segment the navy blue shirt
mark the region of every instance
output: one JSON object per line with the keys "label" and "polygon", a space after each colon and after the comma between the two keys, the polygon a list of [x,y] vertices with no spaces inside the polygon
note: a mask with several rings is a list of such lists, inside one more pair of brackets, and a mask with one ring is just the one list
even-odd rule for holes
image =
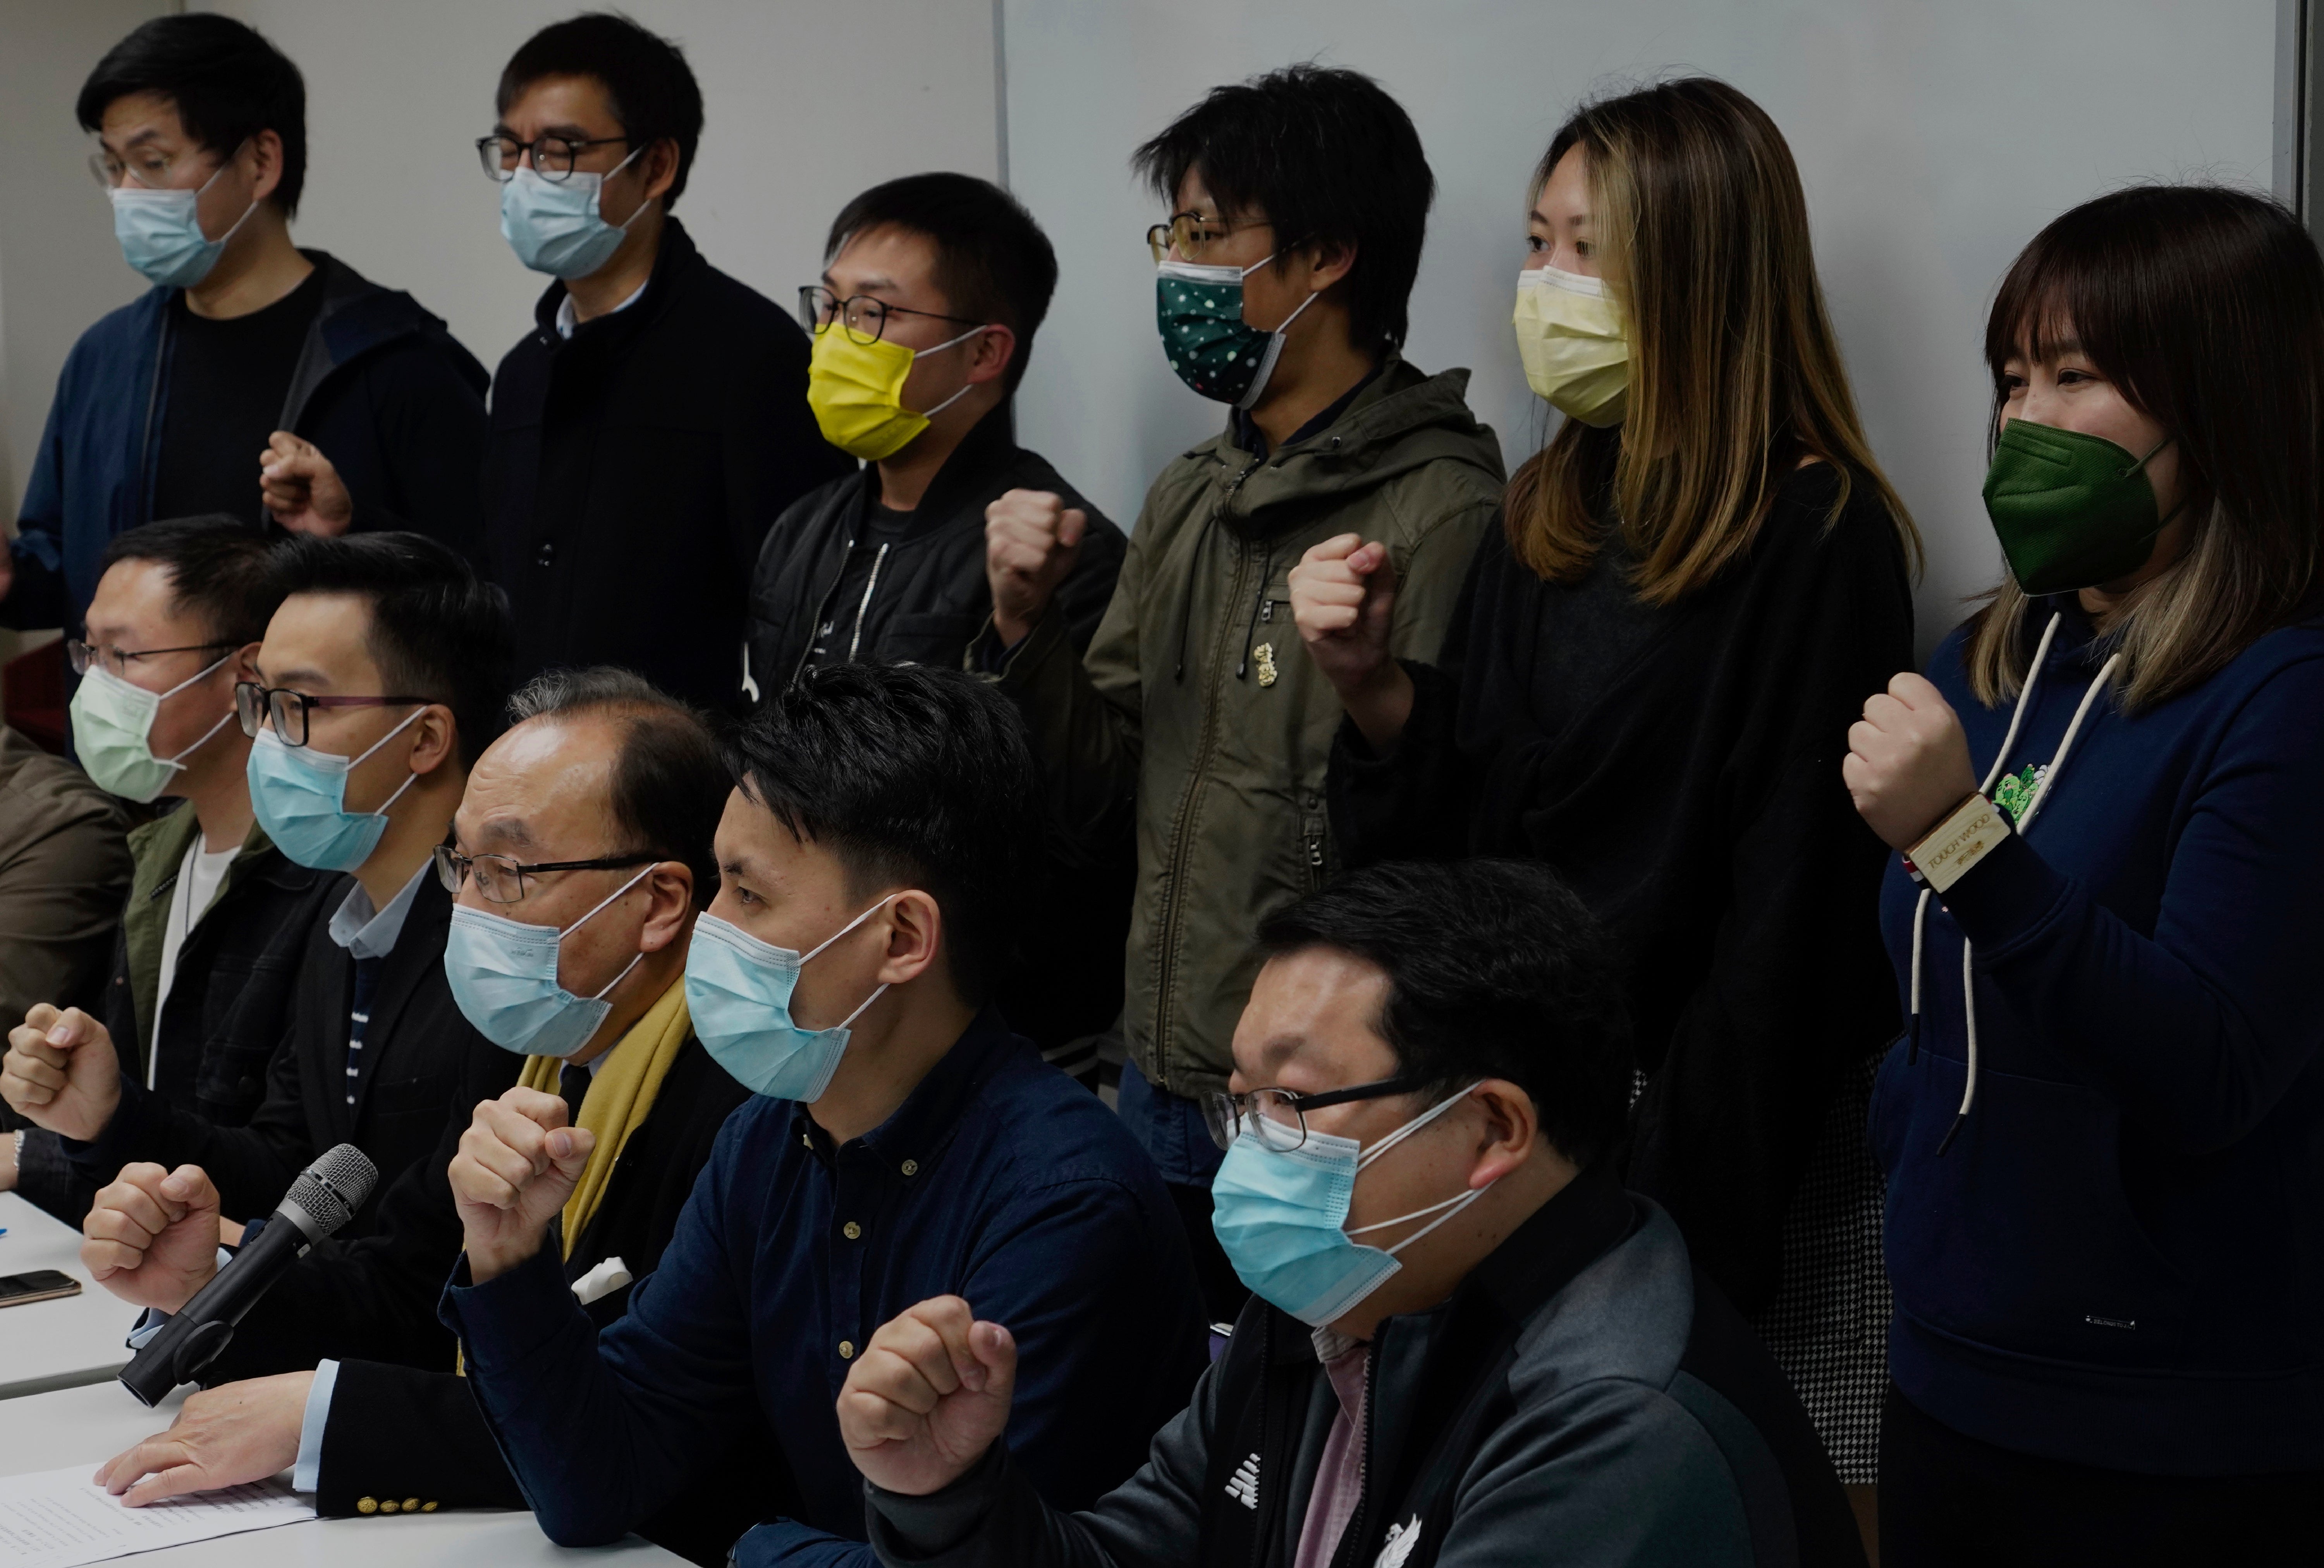
{"label": "navy blue shirt", "polygon": [[551,1249],[483,1286],[470,1286],[464,1258],[444,1301],[443,1317],[463,1338],[471,1385],[547,1535],[568,1546],[613,1541],[677,1497],[687,1477],[755,1423],[770,1427],[792,1472],[788,1517],[780,1478],[769,1478],[769,1518],[737,1547],[741,1563],[871,1564],[861,1480],[841,1443],[834,1405],[854,1357],[881,1325],[920,1300],[954,1293],[1012,1332],[1019,1351],[1009,1449],[1044,1496],[1062,1509],[1084,1508],[1138,1470],[1154,1433],[1184,1407],[1205,1357],[1202,1312],[1176,1213],[1148,1161],[1113,1114],[988,1012],[977,1019],[885,1124],[837,1148],[798,1103],[754,1097],[728,1119],[656,1271],[636,1285],[628,1314],[600,1335],[574,1300]]}
{"label": "navy blue shirt", "polygon": [[[2324,621],[2273,631],[2194,689],[2127,715],[2109,694],[2098,697],[2026,835],[2008,836],[1928,909],[1922,953],[1920,1050],[1892,1047],[1879,1072],[1870,1131],[1887,1176],[1886,1255],[1895,1294],[1890,1369],[1900,1392],[1946,1426],[2013,1451],[2116,1470],[2174,1475],[2227,1475],[2324,1467],[2324,1257],[2314,1222],[2324,1196],[2324,1019],[2313,978],[2324,945],[2324,842],[2314,819],[2324,793]],[[2028,651],[2053,609],[2064,613],[2006,767],[2024,789],[2052,760],[2107,652],[2070,596],[2036,602],[2024,628]],[[2010,704],[1987,708],[1970,693],[1960,631],[1939,649],[1927,674],[1959,714],[1980,779],[2009,729]],[[1882,921],[1903,990],[1910,973],[1915,889],[1893,860],[1883,893]],[[1962,938],[1973,943],[1978,1075],[1974,1103],[1950,1148],[1937,1155],[1962,1100],[1968,1059]]]}

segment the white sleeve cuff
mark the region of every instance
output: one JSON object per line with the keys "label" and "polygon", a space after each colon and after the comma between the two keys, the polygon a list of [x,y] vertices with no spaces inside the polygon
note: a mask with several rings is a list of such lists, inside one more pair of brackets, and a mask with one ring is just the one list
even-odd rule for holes
{"label": "white sleeve cuff", "polygon": [[[124,1343],[133,1351],[141,1351],[171,1322],[173,1314],[151,1307],[143,1310],[134,1324]],[[223,1245],[217,1249],[217,1262],[219,1270],[223,1270],[235,1254]]]}
{"label": "white sleeve cuff", "polygon": [[318,1490],[321,1448],[339,1365],[337,1360],[326,1359],[317,1366],[302,1418],[298,1453],[293,1469],[291,1483],[295,1491],[311,1494]]}

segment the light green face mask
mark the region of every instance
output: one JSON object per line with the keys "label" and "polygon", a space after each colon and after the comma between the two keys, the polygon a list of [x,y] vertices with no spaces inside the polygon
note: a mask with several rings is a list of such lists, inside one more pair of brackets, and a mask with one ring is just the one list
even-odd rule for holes
{"label": "light green face mask", "polygon": [[228,654],[175,687],[158,694],[131,684],[100,667],[91,666],[69,704],[74,749],[88,775],[106,791],[140,804],[156,798],[189,757],[235,716],[232,708],[175,759],[157,759],[147,740],[161,703],[211,674],[233,656]]}

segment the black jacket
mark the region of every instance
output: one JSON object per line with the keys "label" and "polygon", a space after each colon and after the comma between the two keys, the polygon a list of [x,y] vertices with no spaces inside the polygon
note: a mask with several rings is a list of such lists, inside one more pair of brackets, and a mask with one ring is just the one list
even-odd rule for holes
{"label": "black jacket", "polygon": [[365,1031],[364,1067],[353,1107],[346,1103],[347,1044],[354,992],[355,960],[329,936],[328,905],[309,930],[284,1037],[272,1056],[264,1098],[244,1127],[223,1127],[190,1107],[171,1103],[124,1074],[121,1103],[107,1128],[91,1144],[65,1143],[75,1162],[100,1184],[130,1161],[200,1165],[217,1186],[225,1217],[244,1222],[269,1214],[300,1171],[319,1153],[342,1142],[354,1142],[380,1169],[374,1194],[337,1236],[343,1242],[373,1231],[383,1198],[407,1167],[438,1148],[448,1118],[465,1127],[475,1101],[499,1093],[516,1079],[520,1059],[488,1042],[467,1023],[451,995],[443,963],[451,898],[430,874],[423,878],[394,947],[383,964]]}
{"label": "black jacket", "polygon": [[[1343,722],[1334,741],[1327,789],[1333,824],[1350,863],[1485,854],[1539,859],[1557,870],[1608,924],[1625,959],[1639,1065],[1649,1079],[1637,1109],[1626,1181],[1669,1208],[1697,1261],[1749,1313],[1775,1294],[1783,1221],[1807,1151],[1841,1077],[1895,1032],[1895,995],[1877,927],[1877,893],[1887,851],[1858,817],[1840,776],[1849,725],[1912,656],[1912,604],[1901,541],[1877,493],[1860,476],[1835,524],[1836,470],[1818,464],[1787,478],[1751,552],[1712,585],[1656,616],[1632,653],[1602,669],[1568,643],[1630,612],[1621,574],[1604,570],[1575,586],[1545,584],[1517,560],[1499,529],[1481,544],[1439,668],[1408,664],[1416,687],[1412,715],[1397,750],[1383,761]],[[1574,690],[1574,669],[1591,670],[1588,691]]]}
{"label": "black jacket", "polygon": [[846,468],[849,460],[822,440],[806,400],[808,339],[792,318],[770,300],[710,266],[677,221],[668,222],[644,296],[628,308],[582,324],[565,340],[554,326],[566,287],[553,283],[536,306],[537,327],[503,359],[493,383],[484,532],[487,574],[510,594],[516,620],[518,682],[550,667],[610,663],[633,669],[669,693],[721,710],[739,704],[745,585],[769,525],[797,496]]}
{"label": "black jacket", "polygon": [[[836,636],[860,661],[958,669],[992,612],[985,563],[985,509],[1004,493],[1019,488],[1053,492],[1088,514],[1089,527],[1074,567],[1056,590],[1056,605],[1075,653],[1085,650],[1110,602],[1127,547],[1126,536],[1043,458],[1012,440],[1012,405],[1003,402],[970,430],[930,484],[908,530],[886,548],[869,581],[870,595],[847,606],[834,604],[852,547],[879,500],[875,466],[832,481],[799,499],[777,521],[760,552],[749,598],[750,668],[761,696],[770,696],[800,674],[824,618],[838,618]],[[1040,883],[1025,900],[1035,918],[1026,953],[1001,974],[992,1001],[1012,1027],[1048,1052],[1110,1028],[1121,1007],[1121,959],[1135,872],[1133,850],[1126,830],[1110,844],[1051,844]]]}
{"label": "black jacket", "polygon": [[[478,482],[484,457],[486,375],[481,364],[411,295],[372,283],[325,252],[305,251],[325,277],[323,300],[287,390],[280,425],[314,442],[333,462],[353,497],[356,529],[413,529],[473,554],[482,517]],[[177,291],[157,287],[92,325],[75,345],[60,375],[19,512],[19,536],[13,545],[15,584],[0,605],[0,624],[23,628],[78,627],[97,584],[101,554],[112,537],[150,521],[172,352],[170,305]],[[251,476],[254,497],[259,483],[254,450]]]}
{"label": "black jacket", "polygon": [[879,474],[872,465],[825,483],[788,507],[766,536],[751,580],[748,631],[752,677],[763,696],[779,690],[800,674],[820,620],[835,614],[860,662],[961,668],[966,649],[992,613],[986,570],[985,510],[990,503],[1013,488],[1054,492],[1089,514],[1090,528],[1074,568],[1056,590],[1056,604],[1077,650],[1085,648],[1110,601],[1127,544],[1125,535],[1038,454],[1015,445],[1011,405],[1004,401],[969,431],[938,472],[912,516],[912,527],[893,542],[880,564],[856,632],[858,605],[832,604],[853,542],[862,531],[879,496]]}
{"label": "black jacket", "polygon": [[[323,1259],[314,1255],[286,1275],[245,1319],[224,1362],[206,1374],[209,1383],[310,1367],[327,1356],[341,1360],[322,1443],[317,1505],[324,1517],[359,1516],[363,1499],[415,1497],[444,1506],[527,1507],[463,1379],[452,1372],[454,1341],[433,1310],[463,1241],[446,1173],[469,1120],[459,1116],[434,1156],[408,1170],[384,1204],[379,1232]],[[617,1256],[636,1280],[653,1271],[726,1116],[750,1095],[691,1039],[673,1062],[646,1121],[627,1140],[603,1202],[564,1266],[568,1283]],[[762,1490],[741,1484],[722,1466],[718,1484],[699,1485],[647,1534],[678,1551],[698,1543],[718,1563],[736,1536],[757,1521]],[[588,1314],[601,1327],[622,1315],[632,1287],[625,1287],[589,1303]],[[764,1471],[770,1453],[753,1447],[749,1455]]]}
{"label": "black jacket", "polygon": [[[1845,1498],[1805,1413],[1767,1352],[1718,1291],[1697,1275],[1669,1218],[1594,1169],[1580,1176],[1524,1222],[1436,1308],[1386,1318],[1375,1333],[1367,1366],[1359,1500],[1330,1561],[1333,1568],[1545,1562],[1596,1568],[1862,1568],[1863,1548]],[[1186,1409],[1160,1431],[1144,1469],[1087,1510],[1064,1516],[1040,1499],[1000,1443],[954,1485],[921,1498],[867,1487],[869,1538],[882,1562],[964,1568],[1285,1568],[1295,1561],[1338,1402],[1309,1329],[1254,1296]]]}

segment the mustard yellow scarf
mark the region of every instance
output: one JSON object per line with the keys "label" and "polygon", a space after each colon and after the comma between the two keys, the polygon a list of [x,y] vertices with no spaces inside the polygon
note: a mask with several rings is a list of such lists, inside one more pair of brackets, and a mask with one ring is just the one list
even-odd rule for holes
{"label": "mustard yellow scarf", "polygon": [[[593,1132],[595,1141],[583,1173],[562,1211],[563,1256],[568,1259],[609,1188],[613,1172],[629,1137],[647,1120],[667,1075],[691,1031],[682,975],[675,981],[613,1049],[593,1078],[581,1107],[578,1124]],[[538,1056],[528,1057],[519,1081],[524,1087],[558,1094],[563,1058]]]}

